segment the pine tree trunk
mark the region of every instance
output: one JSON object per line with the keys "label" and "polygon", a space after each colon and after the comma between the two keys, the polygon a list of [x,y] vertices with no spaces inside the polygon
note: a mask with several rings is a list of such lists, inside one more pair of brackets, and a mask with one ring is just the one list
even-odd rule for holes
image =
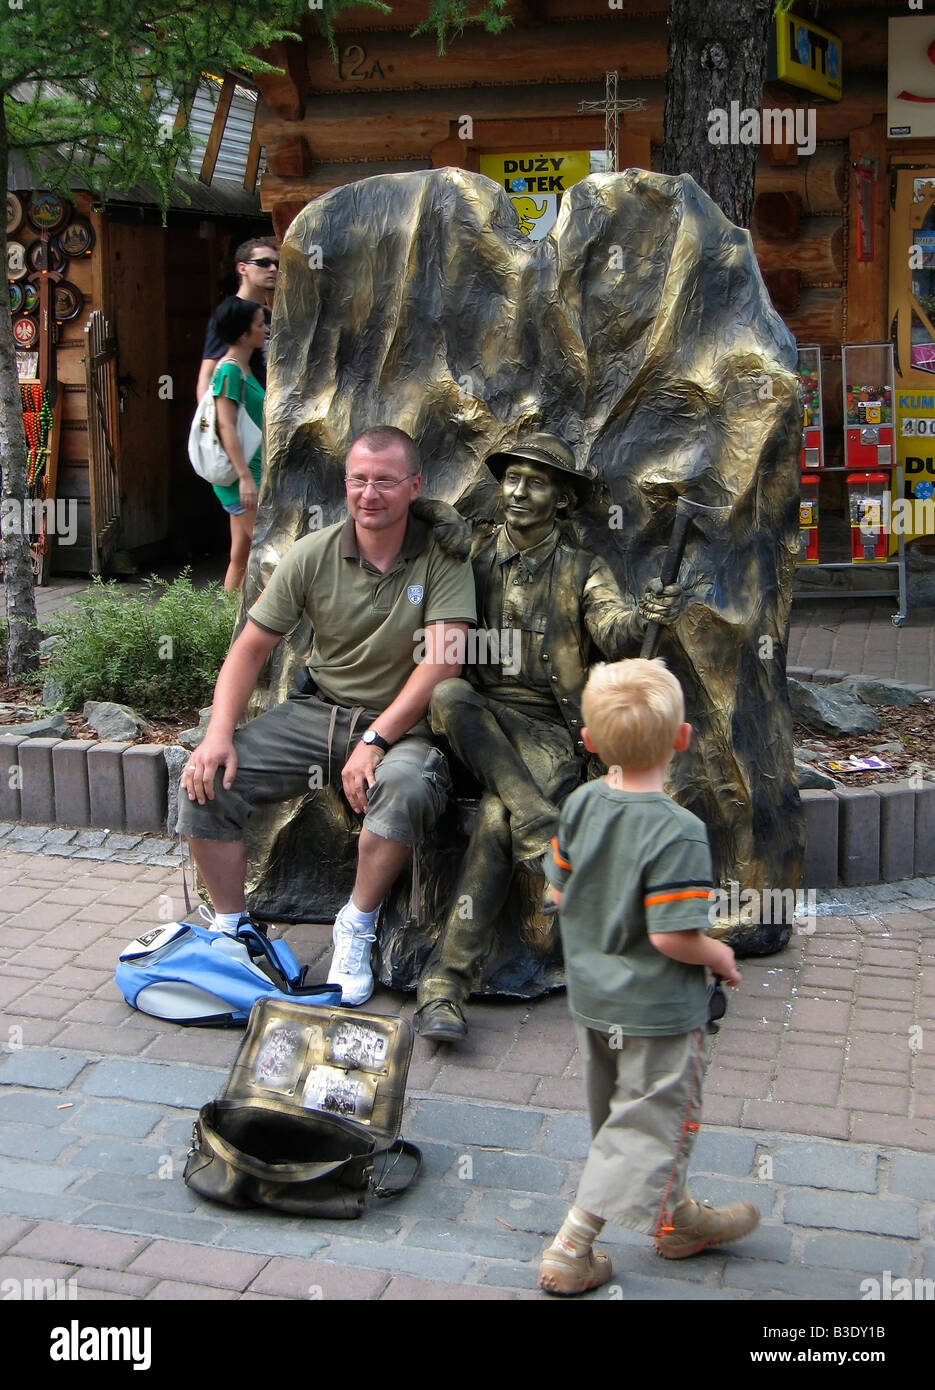
{"label": "pine tree trunk", "polygon": [[[7,674],[10,680],[36,666],[39,640],[31,556],[24,524],[24,503],[27,496],[26,441],[23,424],[11,320],[9,312],[0,312],[0,466],[2,470],[2,512],[0,516],[7,630]],[[0,224],[0,266],[7,263],[6,209],[8,153],[5,115],[0,97],[0,207],[3,211],[3,220]]]}
{"label": "pine tree trunk", "polygon": [[770,30],[773,22],[773,0],[718,0],[717,4],[699,5],[697,0],[669,0],[668,17],[669,32],[662,160],[663,171],[668,174],[689,173],[734,224],[750,227],[754,196],[754,180],[759,144],[714,144],[708,139],[712,126],[708,114],[717,109],[730,113],[731,103],[738,102],[740,112],[747,108],[760,112]]}

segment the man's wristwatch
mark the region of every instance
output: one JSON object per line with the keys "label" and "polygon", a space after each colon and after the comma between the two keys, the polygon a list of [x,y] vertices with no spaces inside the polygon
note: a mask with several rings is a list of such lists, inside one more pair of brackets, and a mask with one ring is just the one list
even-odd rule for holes
{"label": "man's wristwatch", "polygon": [[374,729],[369,729],[362,735],[361,742],[369,746],[375,746],[385,753],[389,751],[391,745],[378,733]]}

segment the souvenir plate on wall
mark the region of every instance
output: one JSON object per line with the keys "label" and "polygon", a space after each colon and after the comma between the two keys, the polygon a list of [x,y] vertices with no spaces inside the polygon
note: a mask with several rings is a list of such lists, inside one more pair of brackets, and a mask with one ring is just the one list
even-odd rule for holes
{"label": "souvenir plate on wall", "polygon": [[22,223],[23,213],[22,203],[14,193],[7,193],[6,226],[7,236],[11,235],[17,231]]}
{"label": "souvenir plate on wall", "polygon": [[35,313],[38,307],[39,301],[39,288],[34,282],[30,281],[22,285],[23,297],[22,311],[25,313]]}
{"label": "souvenir plate on wall", "polygon": [[38,325],[36,320],[27,315],[20,315],[13,319],[12,329],[14,338],[17,345],[24,348],[31,347],[38,337]]}
{"label": "souvenir plate on wall", "polygon": [[26,256],[28,267],[34,271],[50,270],[59,274],[63,271],[67,263],[67,258],[55,242],[49,241],[35,240],[27,247]]}
{"label": "souvenir plate on wall", "polygon": [[70,282],[62,280],[53,286],[54,302],[54,316],[57,321],[64,322],[78,317],[82,311],[84,304],[82,292]]}
{"label": "souvenir plate on wall", "polygon": [[9,293],[11,313],[16,314],[22,311],[24,306],[25,294],[24,287],[16,283],[12,283],[8,285]]}
{"label": "souvenir plate on wall", "polygon": [[71,257],[82,256],[90,252],[94,245],[95,235],[90,223],[85,217],[75,216],[57,239],[57,244],[65,255]]}
{"label": "souvenir plate on wall", "polygon": [[33,194],[27,214],[27,220],[36,231],[54,233],[60,231],[68,221],[72,205],[58,195],[46,191]]}
{"label": "souvenir plate on wall", "polygon": [[29,268],[26,258],[26,249],[22,243],[15,241],[8,241],[7,246],[8,272],[8,280],[13,281],[21,280],[28,274]]}

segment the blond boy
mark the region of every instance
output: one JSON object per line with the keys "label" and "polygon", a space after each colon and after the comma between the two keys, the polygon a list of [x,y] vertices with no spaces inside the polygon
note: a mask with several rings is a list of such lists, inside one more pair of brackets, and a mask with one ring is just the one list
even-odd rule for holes
{"label": "blond boy", "polygon": [[549,1293],[573,1295],[601,1285],[611,1277],[611,1262],[592,1246],[607,1219],[654,1236],[657,1253],[679,1259],[750,1233],[759,1222],[759,1211],[749,1202],[716,1209],[692,1201],[686,1187],[688,1161],[700,1118],[707,998],[706,967],[732,987],[741,981],[731,948],[705,936],[712,871],[705,824],[663,792],[671,754],[687,750],[691,736],[679,683],[660,660],[636,659],[593,667],[583,696],[584,744],[610,768],[606,776],[576,789],[565,801],[547,873],[560,914],[569,1003],[584,1060],[592,1140],[575,1203],[542,1260],[538,1286]]}

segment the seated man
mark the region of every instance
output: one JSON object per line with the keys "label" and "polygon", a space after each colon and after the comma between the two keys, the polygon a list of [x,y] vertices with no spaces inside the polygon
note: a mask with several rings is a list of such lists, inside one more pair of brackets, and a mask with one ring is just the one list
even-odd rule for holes
{"label": "seated man", "polygon": [[[220,669],[207,734],[183,770],[179,822],[214,904],[216,929],[234,931],[245,910],[246,851],[242,828],[256,805],[295,797],[309,791],[311,769],[321,769],[320,786],[339,776],[349,805],[365,817],[359,839],[357,873],[351,897],[335,919],[330,980],[341,985],[344,1005],[362,1005],[373,991],[370,956],[378,907],[416,845],[430,832],[444,807],[449,783],[444,761],[432,742],[425,717],[435,685],[462,669],[451,658],[446,633],[456,648],[476,616],[472,568],[443,551],[426,526],[408,513],[422,486],[418,450],[408,435],[392,426],[367,430],[353,443],[345,461],[349,520],[302,537],[281,560]],[[305,690],[291,692],[287,700],[234,732],[265,660],[305,614],[314,631]],[[425,659],[416,665],[414,630],[426,628]]]}
{"label": "seated man", "polygon": [[474,533],[473,566],[481,631],[497,632],[500,657],[512,633],[511,661],[473,664],[469,681],[449,678],[434,688],[429,722],[485,789],[452,906],[419,982],[415,1029],[424,1037],[452,1043],[468,1035],[463,1009],[494,942],[493,925],[507,898],[514,860],[537,869],[557,828],[559,803],[582,781],[587,755],[581,736],[580,696],[586,681],[591,641],[609,661],[637,653],[647,621],[673,623],[682,600],[678,585],[665,590],[654,580],[637,608],[624,599],[606,562],[579,546],[558,520],[582,497],[592,476],[577,467],[571,448],[556,436],[537,432],[485,461],[500,482],[506,524]]}

